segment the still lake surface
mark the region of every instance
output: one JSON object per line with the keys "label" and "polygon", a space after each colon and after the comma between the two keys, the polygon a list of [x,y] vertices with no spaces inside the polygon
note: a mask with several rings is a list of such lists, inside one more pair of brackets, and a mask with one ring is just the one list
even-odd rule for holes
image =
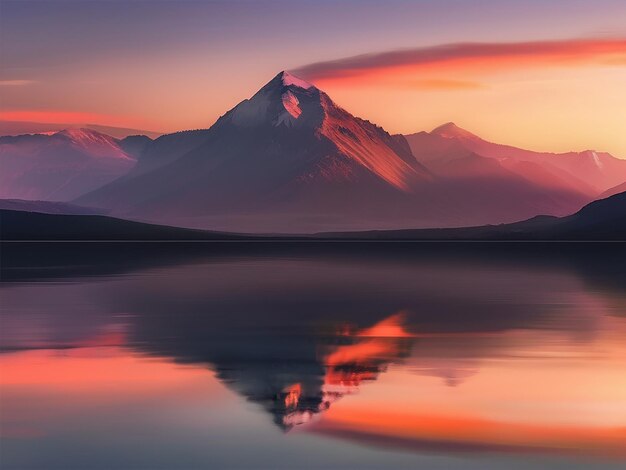
{"label": "still lake surface", "polygon": [[121,244],[3,244],[0,331],[0,469],[40,469],[353,468],[494,469],[626,468],[626,260],[624,244],[553,244],[414,244],[226,245],[209,243],[185,246]]}

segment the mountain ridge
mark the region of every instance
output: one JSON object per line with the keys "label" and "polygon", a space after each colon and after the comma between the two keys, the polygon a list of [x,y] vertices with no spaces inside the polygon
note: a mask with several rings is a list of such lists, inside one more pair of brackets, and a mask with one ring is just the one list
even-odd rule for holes
{"label": "mountain ridge", "polygon": [[[605,191],[626,181],[626,160],[615,157],[608,153],[591,150],[556,153],[527,150],[508,145],[490,142],[458,126],[451,121],[435,128],[430,132],[420,132],[405,136],[409,142],[416,159],[425,158],[431,161],[442,155],[442,149],[447,147],[459,153],[460,149],[469,152],[473,152],[483,157],[494,159],[510,166],[514,163],[524,162],[542,166],[543,170],[553,174],[562,180],[570,180],[570,186],[579,186],[584,193],[598,195]],[[426,142],[437,148],[434,155],[425,155],[419,148]],[[520,170],[519,173],[524,177],[524,172]],[[444,141],[436,143],[436,139]]]}

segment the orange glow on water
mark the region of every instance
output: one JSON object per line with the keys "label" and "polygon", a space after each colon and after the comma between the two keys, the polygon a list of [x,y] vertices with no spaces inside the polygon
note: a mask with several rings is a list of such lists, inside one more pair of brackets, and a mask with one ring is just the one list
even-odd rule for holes
{"label": "orange glow on water", "polygon": [[[401,345],[397,340],[413,336],[403,327],[405,315],[402,311],[382,320],[371,327],[360,330],[353,335],[356,341],[350,344],[337,346],[325,357],[324,362],[327,367],[325,382],[326,386],[340,386],[352,389],[358,387],[362,381],[375,380],[379,372],[379,368],[383,365],[399,356],[401,352]],[[342,336],[351,336],[349,327],[345,326],[339,330]]]}
{"label": "orange glow on water", "polygon": [[357,333],[357,336],[362,337],[380,337],[403,338],[413,336],[407,332],[403,324],[405,321],[405,315],[403,312],[399,312],[384,319],[369,328],[364,329]]}
{"label": "orange glow on water", "polygon": [[417,412],[413,410],[399,413],[387,410],[370,410],[358,412],[343,409],[339,406],[328,413],[325,420],[317,424],[311,431],[357,439],[361,438],[383,441],[406,447],[417,446],[422,442],[446,444],[452,447],[476,448],[526,451],[530,449],[559,452],[586,453],[599,453],[626,457],[626,451],[622,445],[626,440],[626,427],[602,427],[564,426],[492,421],[468,414],[451,416]]}
{"label": "orange glow on water", "polygon": [[394,354],[397,350],[396,346],[392,343],[384,340],[372,339],[355,344],[340,346],[326,358],[326,364],[332,367],[349,363],[355,363],[364,364],[375,359],[386,357]]}
{"label": "orange glow on water", "polygon": [[130,354],[122,349],[115,347],[91,347],[55,351],[47,350],[35,350],[6,354],[0,357],[0,386],[4,388],[9,387],[25,389],[36,387],[43,391],[47,389],[75,393],[109,393],[113,390],[124,390],[124,394],[134,393],[138,394],[147,393],[165,386],[176,386],[177,381],[207,376],[207,371],[196,369],[180,367],[165,361],[144,358]]}
{"label": "orange glow on water", "polygon": [[300,383],[297,383],[287,387],[283,390],[286,394],[284,398],[284,403],[286,408],[293,408],[297,407],[302,390]]}
{"label": "orange glow on water", "polygon": [[85,348],[104,347],[123,346],[126,342],[126,334],[122,331],[106,331],[79,341],[75,342],[74,346],[79,348],[83,347]]}
{"label": "orange glow on water", "polygon": [[[400,346],[394,339],[411,337],[402,324],[404,319],[404,313],[400,312],[384,319],[372,326],[359,331],[354,334],[354,338],[368,338],[366,339],[357,339],[354,343],[350,344],[337,346],[332,352],[327,355],[324,361],[331,369],[344,364],[354,364],[365,366],[373,364],[377,361],[389,360],[397,356],[400,350]],[[341,329],[344,335],[350,330],[345,327]]]}
{"label": "orange glow on water", "polygon": [[[626,458],[626,374],[626,346],[623,341],[626,325],[623,320],[612,318],[589,343],[571,343],[554,332],[513,331],[486,335],[422,335],[408,362],[390,370],[356,394],[329,409],[322,420],[309,427],[309,431],[370,444],[411,449],[431,449],[556,453],[598,455]],[[507,348],[493,357],[469,358],[454,349],[460,345],[483,347],[496,340]],[[341,386],[349,385],[332,367],[327,374],[328,385],[339,376]],[[428,358],[430,350],[444,353],[449,357]],[[353,359],[357,353],[345,356]]]}

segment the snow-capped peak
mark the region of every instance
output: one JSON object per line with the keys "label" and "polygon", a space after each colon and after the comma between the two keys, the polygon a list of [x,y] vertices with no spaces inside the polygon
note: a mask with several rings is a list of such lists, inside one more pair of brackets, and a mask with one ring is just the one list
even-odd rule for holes
{"label": "snow-capped peak", "polygon": [[284,71],[279,74],[281,77],[282,82],[284,86],[294,86],[305,89],[309,89],[313,87],[313,85],[302,79],[293,75],[286,71]]}
{"label": "snow-capped peak", "polygon": [[287,72],[282,71],[263,87],[251,98],[243,101],[232,110],[229,118],[234,124],[247,127],[267,123],[277,126],[284,125],[288,127],[315,126],[319,125],[322,117],[322,109],[319,102],[320,98],[320,91],[309,83]]}
{"label": "snow-capped peak", "polygon": [[102,157],[135,160],[134,158],[122,150],[114,138],[91,129],[85,128],[68,128],[55,133],[51,136],[59,136],[70,141],[72,145],[78,147],[87,151],[90,156],[95,157]]}
{"label": "snow-capped peak", "polygon": [[109,136],[87,128],[68,128],[54,133],[53,135],[57,135],[64,136],[74,141],[79,142],[108,142],[112,139]]}
{"label": "snow-capped peak", "polygon": [[468,138],[473,139],[477,138],[477,136],[462,128],[458,126],[453,122],[448,122],[432,130],[431,134],[439,135],[439,136],[447,138]]}

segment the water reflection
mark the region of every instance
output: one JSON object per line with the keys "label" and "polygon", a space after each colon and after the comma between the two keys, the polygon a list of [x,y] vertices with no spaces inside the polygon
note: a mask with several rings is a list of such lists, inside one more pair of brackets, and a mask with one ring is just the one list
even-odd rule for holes
{"label": "water reflection", "polygon": [[[424,458],[434,452],[443,468],[528,467],[525,455],[535,455],[532,468],[591,462],[609,468],[626,457],[622,449],[626,436],[626,289],[618,273],[624,258],[599,252],[591,265],[547,256],[541,263],[529,262],[526,256],[490,259],[483,254],[446,256],[445,250],[402,257],[341,256],[291,252],[281,256],[205,256],[161,266],[143,266],[104,276],[61,278],[58,271],[46,280],[6,282],[2,289],[2,414],[3,452],[11,466],[55,467],[50,461],[76,466],[77,455],[67,449],[91,435],[91,453],[105,453],[104,468],[132,460],[138,468],[159,466],[139,446],[112,454],[93,442],[113,440],[134,416],[134,428],[152,447],[158,443],[151,429],[157,419],[166,428],[158,453],[166,462],[196,441],[180,429],[214,439],[174,466],[196,468],[209,454],[227,466],[293,467],[267,453],[285,451],[283,439],[310,467],[439,465]],[[223,443],[225,436],[251,443],[248,460]],[[272,421],[280,434],[269,434]],[[250,405],[231,400],[242,396]],[[497,459],[483,460],[494,452]]]}

